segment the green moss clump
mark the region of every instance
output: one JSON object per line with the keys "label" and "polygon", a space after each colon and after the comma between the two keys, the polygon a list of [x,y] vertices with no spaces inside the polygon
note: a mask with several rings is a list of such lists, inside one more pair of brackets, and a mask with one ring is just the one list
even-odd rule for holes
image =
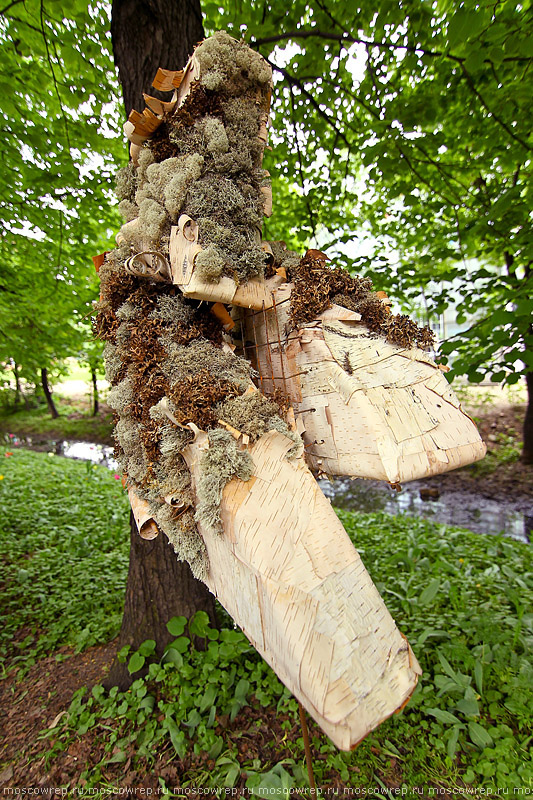
{"label": "green moss clump", "polygon": [[164,207],[154,200],[146,197],[140,204],[139,209],[139,226],[135,233],[136,240],[145,241],[152,247],[157,246],[163,234],[168,232],[170,228],[170,221]]}
{"label": "green moss clump", "polygon": [[294,446],[287,452],[287,458],[291,459],[302,455],[304,446],[299,434],[289,429],[287,423],[281,418],[279,406],[273,401],[267,398],[259,392],[225,400],[217,405],[216,412],[219,418],[228,423],[241,432],[247,434],[253,443],[269,430],[275,430],[281,433],[294,442]]}
{"label": "green moss clump", "polygon": [[165,338],[162,342],[167,352],[167,358],[161,363],[161,367],[168,379],[171,385],[183,381],[189,376],[195,376],[206,369],[215,380],[226,380],[234,384],[241,394],[246,390],[250,383],[251,368],[249,363],[244,359],[230,352],[221,350],[205,339],[197,339],[187,346],[177,344]]}
{"label": "green moss clump", "polygon": [[118,199],[122,201],[126,200],[132,202],[134,201],[136,189],[137,189],[137,172],[132,162],[129,162],[128,165],[118,170],[115,180],[116,180],[116,188],[115,192]]}
{"label": "green moss clump", "polygon": [[206,145],[208,152],[214,156],[227,153],[229,149],[229,143],[227,134],[223,123],[218,119],[214,117],[207,117],[204,122],[203,131],[206,141]]}
{"label": "green moss clump", "polygon": [[249,436],[253,443],[267,431],[273,429],[272,419],[279,416],[279,408],[277,404],[263,395],[259,392],[252,393],[229,399],[217,405],[216,410],[218,417]]}
{"label": "green moss clump", "polygon": [[175,222],[179,215],[185,202],[187,192],[190,186],[196,181],[198,181],[202,173],[204,157],[197,153],[191,155],[169,160],[175,162],[174,167],[171,173],[167,168],[168,162],[164,161],[159,165],[162,183],[164,180],[164,188],[163,192],[165,205],[166,209]]}
{"label": "green moss clump", "polygon": [[234,476],[246,482],[251,478],[253,470],[253,463],[248,451],[239,451],[236,441],[228,431],[218,429],[209,432],[209,449],[203,454],[200,465],[201,475],[198,485],[198,504],[195,516],[196,521],[211,530],[219,533],[222,529],[222,523],[220,515],[220,504],[224,487]]}
{"label": "green moss clump", "polygon": [[127,377],[111,389],[108,395],[107,401],[109,406],[121,416],[126,416],[128,407],[132,403],[134,398],[132,381]]}
{"label": "green moss clump", "polygon": [[210,245],[196,255],[195,264],[199,276],[204,280],[210,282],[218,282],[224,272],[226,265],[226,260],[222,251],[216,246]]}
{"label": "green moss clump", "polygon": [[195,310],[194,306],[185,300],[181,293],[173,295],[160,295],[157,299],[157,307],[149,315],[150,319],[162,322],[169,326],[182,325],[188,325],[192,324],[195,318]]}
{"label": "green moss clump", "polygon": [[196,49],[195,54],[200,64],[201,70],[200,84],[210,91],[218,91],[222,89],[228,93],[238,95],[255,85],[266,86],[271,82],[271,72],[269,66],[259,54],[249,48],[246,43],[237,41],[223,31],[219,31],[199,45]]}

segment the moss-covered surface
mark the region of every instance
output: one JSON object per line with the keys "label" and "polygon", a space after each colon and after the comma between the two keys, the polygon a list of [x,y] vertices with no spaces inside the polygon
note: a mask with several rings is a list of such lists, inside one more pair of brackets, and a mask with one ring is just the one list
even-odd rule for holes
{"label": "moss-covered surface", "polygon": [[[194,436],[182,427],[191,422],[209,433],[211,447],[203,460],[196,519],[216,530],[219,526],[219,504],[224,485],[235,475],[246,481],[251,475],[250,457],[237,449],[234,438],[219,426],[219,412],[236,421],[230,401],[240,401],[249,408],[263,401],[241,400],[251,383],[251,366],[223,345],[223,329],[208,304],[184,298],[176,287],[129,274],[124,264],[131,255],[149,247],[168,258],[170,230],[184,212],[198,222],[201,250],[195,266],[204,278],[214,282],[228,274],[238,282],[263,275],[266,257],[261,245],[264,175],[261,166],[264,143],[258,135],[269,108],[271,73],[265,61],[245,45],[220,32],[195,50],[201,73],[181,107],[168,114],[154,136],[141,149],[136,167],[129,163],[117,176],[117,192],[125,222],[118,248],[108,255],[100,270],[101,294],[95,326],[96,334],[105,341],[106,375],[112,386],[108,400],[116,415],[116,453],[130,485],[149,504],[152,514],[173,545],[179,559],[188,561],[196,577],[205,577],[207,566],[205,546],[196,528],[190,475],[181,451]],[[289,433],[276,405],[265,401],[269,409],[255,422],[246,422],[252,438],[272,428]],[[301,451],[301,440],[297,437],[291,456]]]}
{"label": "moss-covered surface", "polygon": [[434,343],[434,334],[429,327],[421,328],[406,315],[392,315],[387,305],[374,290],[371,279],[351,275],[343,269],[331,267],[327,264],[328,256],[316,250],[309,250],[301,260],[296,253],[287,250],[281,242],[271,242],[275,266],[284,268],[293,284],[291,295],[291,320],[296,328],[310,322],[334,303],[359,313],[363,322],[371,332],[382,336],[391,343],[403,347],[417,346],[423,348],[429,348]]}

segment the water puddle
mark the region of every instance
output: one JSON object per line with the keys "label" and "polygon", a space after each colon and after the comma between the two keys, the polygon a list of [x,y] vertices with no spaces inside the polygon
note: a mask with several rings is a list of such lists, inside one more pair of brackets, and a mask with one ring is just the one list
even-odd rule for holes
{"label": "water puddle", "polygon": [[118,470],[118,463],[114,457],[114,450],[112,446],[86,442],[84,441],[64,440],[60,441],[50,440],[45,441],[35,440],[30,436],[22,437],[10,435],[8,443],[12,446],[20,446],[41,452],[50,452],[57,455],[75,459],[88,461],[108,467],[111,470]]}
{"label": "water puddle", "polygon": [[[386,483],[368,480],[340,478],[333,481],[323,479],[318,481],[324,493],[337,507],[352,511],[368,512],[381,511],[394,515],[402,513],[464,528],[480,533],[491,534],[501,533],[519,541],[528,542],[533,531],[533,505],[527,509],[520,508],[515,501],[501,502],[472,493],[452,491],[439,493],[437,489],[428,489],[424,482],[416,481],[406,485],[398,492],[390,488]],[[36,450],[103,465],[112,470],[118,470],[118,464],[113,455],[113,447],[81,441],[35,441],[30,437],[19,437],[10,435],[8,442],[13,446],[22,446]]]}
{"label": "water puddle", "polygon": [[435,522],[464,527],[473,531],[488,534],[502,534],[527,543],[533,531],[533,508],[520,510],[513,501],[505,502],[496,501],[473,493],[451,491],[439,493],[437,489],[428,489],[425,483],[416,481],[406,485],[398,492],[390,488],[386,483],[361,479],[353,480],[341,478],[333,481],[322,479],[319,483],[324,493],[337,507],[352,511],[370,512],[381,511],[394,515],[402,513],[427,519]]}

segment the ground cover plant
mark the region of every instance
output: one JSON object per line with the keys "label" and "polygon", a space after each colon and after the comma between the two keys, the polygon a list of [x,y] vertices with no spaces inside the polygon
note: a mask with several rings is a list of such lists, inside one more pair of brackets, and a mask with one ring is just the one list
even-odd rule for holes
{"label": "ground cover plant", "polygon": [[5,447],[0,452],[0,504],[2,508],[2,534],[0,538],[0,557],[2,565],[2,610],[0,614],[0,657],[27,669],[38,658],[62,645],[68,645],[78,651],[97,642],[106,642],[116,634],[120,625],[124,586],[128,563],[127,537],[125,533],[129,512],[129,504],[118,475],[88,462],[76,462],[45,453],[35,453],[15,447]]}
{"label": "ground cover plant", "polygon": [[[424,787],[422,795],[430,796],[429,787],[532,787],[533,765],[530,754],[533,668],[531,664],[533,560],[528,546],[498,537],[486,537],[420,520],[377,514],[338,512],[401,630],[407,635],[425,673],[407,709],[386,722],[351,754],[342,754],[311,724],[314,767],[318,785],[326,787]],[[128,692],[106,691],[98,685],[79,690],[28,751],[14,758],[14,778],[48,780],[53,785],[97,787],[150,786],[162,788],[224,786],[264,793],[269,789],[285,792],[307,785],[296,703],[242,635],[223,617],[221,631],[211,630],[202,614],[190,622],[178,617],[168,622],[174,639],[161,661],[152,660],[154,642],[146,641],[137,652],[122,652],[135,680]],[[37,453],[18,451],[3,457],[0,491],[3,514],[0,549],[4,579],[4,601],[13,621],[2,618],[1,635],[9,692],[22,692],[29,662],[54,653],[64,660],[71,652],[111,638],[118,630],[127,563],[127,507],[120,483],[110,471]],[[206,650],[198,651],[190,645],[193,635],[205,638]]]}
{"label": "ground cover plant", "polygon": [[55,401],[60,416],[55,419],[51,418],[48,408],[44,402],[32,403],[29,408],[21,408],[14,410],[10,407],[0,405],[0,435],[15,434],[21,436],[28,436],[37,441],[65,439],[86,440],[95,442],[112,444],[112,411],[103,403],[98,414],[93,416],[89,399],[80,397],[73,398],[56,395]]}

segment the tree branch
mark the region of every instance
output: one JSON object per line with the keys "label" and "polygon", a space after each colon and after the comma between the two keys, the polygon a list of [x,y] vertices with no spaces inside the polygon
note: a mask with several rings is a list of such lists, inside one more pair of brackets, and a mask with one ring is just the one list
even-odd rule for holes
{"label": "tree branch", "polygon": [[460,64],[464,76],[469,86],[489,115],[506,131],[508,135],[520,144],[526,150],[531,151],[533,148],[530,146],[509,127],[488,105],[476,87],[470,75],[466,69],[463,63]]}
{"label": "tree branch", "polygon": [[64,123],[67,143],[70,151],[71,145],[69,135],[68,123],[61,99],[58,83],[55,75],[45,30],[44,25],[44,0],[40,0],[40,15],[41,31],[43,38],[47,55],[47,58],[49,65],[56,95],[59,103],[61,115]]}
{"label": "tree branch", "polygon": [[0,15],[5,15],[9,9],[23,1],[24,0],[12,0],[12,2],[7,6],[4,9],[0,10]]}
{"label": "tree branch", "polygon": [[285,69],[276,65],[267,59],[265,59],[273,69],[283,75],[289,83],[289,86],[295,85],[306,97],[319,114],[333,129],[339,138],[343,140],[347,147],[351,147],[344,133],[338,129],[331,117],[321,108],[319,104],[310,92],[305,87],[301,81],[296,76],[292,75]]}
{"label": "tree branch", "polygon": [[[257,48],[263,45],[272,44],[290,39],[300,39],[317,38],[351,44],[360,44],[385,50],[403,50],[417,54],[433,57],[443,57],[461,64],[467,59],[441,50],[430,50],[417,45],[411,45],[371,40],[353,36],[347,33],[338,34],[311,29],[301,29],[297,30],[251,40],[249,46]],[[512,61],[527,62],[532,60],[528,57],[515,56],[503,58],[502,62]],[[488,63],[492,63],[490,59],[483,59]]]}

